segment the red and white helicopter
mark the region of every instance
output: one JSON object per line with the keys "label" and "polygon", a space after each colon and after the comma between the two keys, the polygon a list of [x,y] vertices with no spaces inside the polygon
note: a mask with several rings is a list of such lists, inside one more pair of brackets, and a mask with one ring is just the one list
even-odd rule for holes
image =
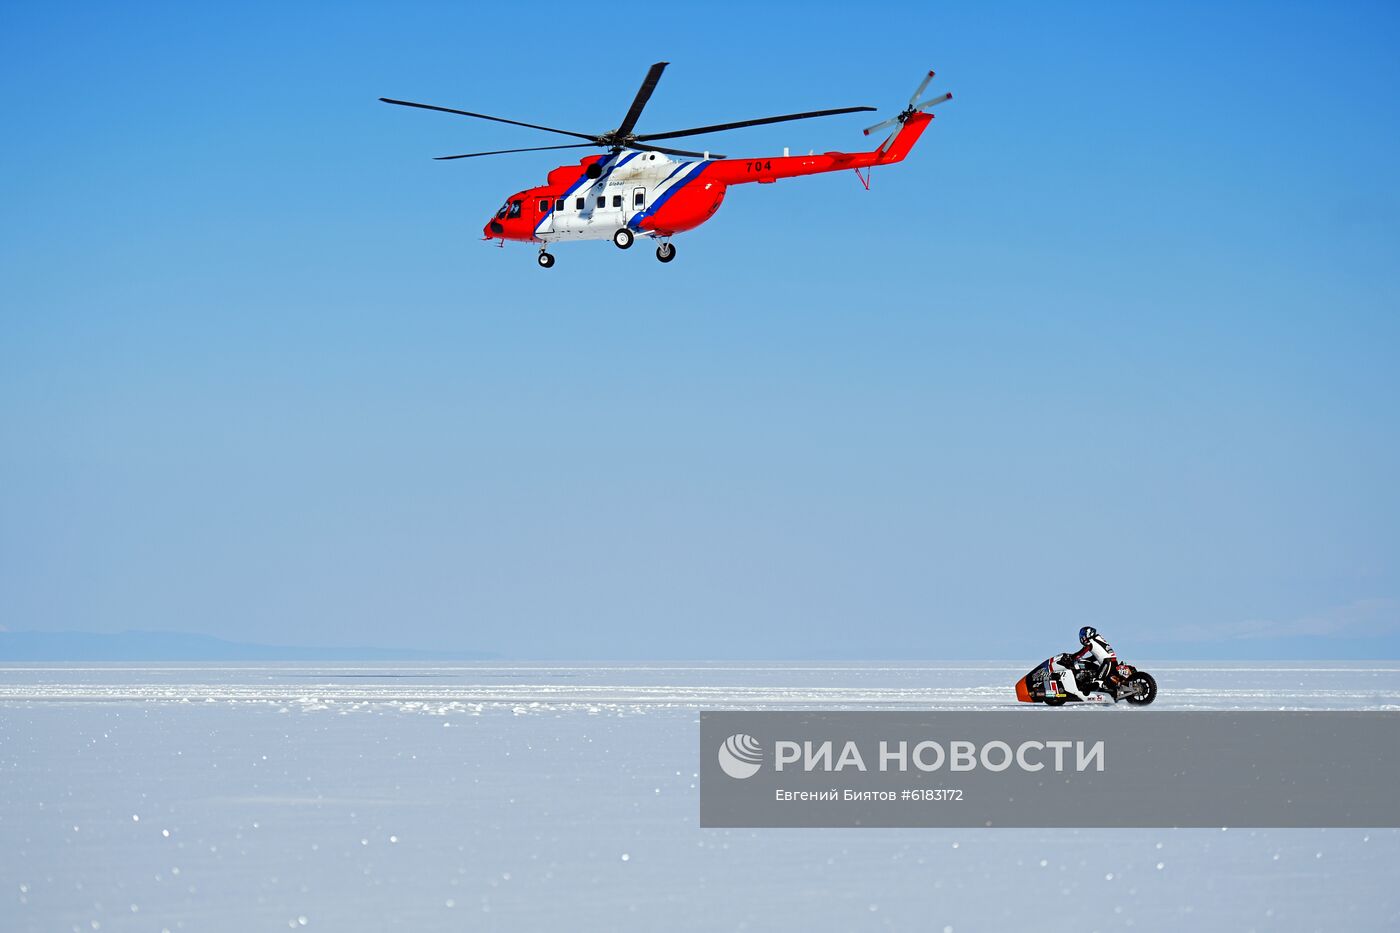
{"label": "red and white helicopter", "polygon": [[[512,194],[483,229],[483,239],[539,243],[538,265],[547,269],[555,264],[548,244],[565,241],[611,239],[620,249],[628,249],[639,235],[657,239],[656,257],[663,263],[672,261],[676,252],[671,236],[695,228],[714,215],[731,185],[845,170],[861,170],[902,161],[934,117],[925,111],[952,98],[951,92],[919,101],[935,73],[929,70],[900,114],[865,129],[865,135],[888,128],[891,134],[876,148],[867,152],[830,151],[815,155],[731,159],[709,152],[686,151],[654,145],[656,141],[830,115],[875,110],[871,107],[852,107],[797,113],[658,133],[636,134],[634,129],[668,62],[652,64],[619,128],[600,134],[587,134],[444,107],[380,97],[386,103],[450,113],[546,131],[583,140],[579,143],[442,156],[441,161],[509,153],[596,147],[609,151],[550,171],[545,184]],[[868,176],[860,176],[868,188]]]}

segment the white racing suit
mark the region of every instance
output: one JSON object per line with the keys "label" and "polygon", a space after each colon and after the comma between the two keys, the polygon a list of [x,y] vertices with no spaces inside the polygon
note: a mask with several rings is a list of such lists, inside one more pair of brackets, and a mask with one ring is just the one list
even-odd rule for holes
{"label": "white racing suit", "polygon": [[[1080,690],[1073,672],[1074,662],[1091,653],[1098,664],[1096,678],[1106,689],[1113,690],[1116,686],[1115,682],[1117,663],[1116,653],[1102,636],[1096,634],[1090,638],[1089,642],[1073,655],[1063,655],[1051,661],[1051,672],[1065,693],[1074,696],[1083,701],[1088,701],[1088,697]],[[1066,658],[1070,661],[1067,665],[1061,661]]]}
{"label": "white racing suit", "polygon": [[1117,679],[1117,655],[1107,641],[1100,634],[1096,634],[1089,639],[1088,644],[1083,647],[1073,656],[1077,660],[1090,652],[1098,665],[1098,669],[1095,675],[1100,684],[1111,690],[1116,687]]}

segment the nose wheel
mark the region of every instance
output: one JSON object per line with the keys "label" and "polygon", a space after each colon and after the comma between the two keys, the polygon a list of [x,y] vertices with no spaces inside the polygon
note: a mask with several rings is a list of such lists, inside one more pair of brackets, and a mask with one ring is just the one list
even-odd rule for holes
{"label": "nose wheel", "polygon": [[540,267],[545,268],[551,268],[555,263],[555,259],[551,253],[541,250],[538,255],[537,261]]}
{"label": "nose wheel", "polygon": [[634,235],[628,227],[618,228],[612,238],[616,246],[620,249],[627,249],[632,246],[634,239]]}
{"label": "nose wheel", "polygon": [[656,252],[657,259],[663,263],[669,263],[675,258],[676,250],[673,244],[668,242],[662,244],[657,247]]}

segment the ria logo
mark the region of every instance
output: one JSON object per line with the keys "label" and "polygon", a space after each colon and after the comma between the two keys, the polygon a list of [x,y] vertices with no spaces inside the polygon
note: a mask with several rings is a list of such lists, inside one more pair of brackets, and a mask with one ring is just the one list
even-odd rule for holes
{"label": "ria logo", "polygon": [[718,761],[723,771],[730,777],[736,779],[746,779],[758,772],[762,764],[763,752],[761,744],[750,735],[739,733],[730,736],[722,744],[718,752]]}

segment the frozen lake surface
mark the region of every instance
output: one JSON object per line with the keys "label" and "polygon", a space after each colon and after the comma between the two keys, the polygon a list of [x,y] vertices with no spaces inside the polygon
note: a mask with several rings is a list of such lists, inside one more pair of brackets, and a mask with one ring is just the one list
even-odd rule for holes
{"label": "frozen lake surface", "polygon": [[[1011,686],[1037,659],[1021,663],[506,665],[0,665],[0,931],[521,930],[713,931],[1006,930],[1027,924],[1079,930],[1372,930],[1400,928],[1400,830],[702,830],[698,828],[698,714],[701,709],[1017,708]],[[1023,709],[1027,715],[1163,715],[1174,709],[1400,709],[1398,662],[1144,663],[1158,677],[1162,696],[1152,708]]]}

